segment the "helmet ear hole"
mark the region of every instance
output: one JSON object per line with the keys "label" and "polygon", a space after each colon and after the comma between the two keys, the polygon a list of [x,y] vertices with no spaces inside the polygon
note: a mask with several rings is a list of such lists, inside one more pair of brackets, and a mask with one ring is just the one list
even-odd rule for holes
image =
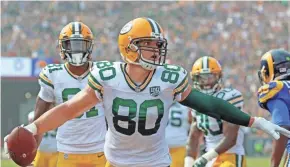
{"label": "helmet ear hole", "polygon": [[129,44],[128,48],[132,51],[135,52],[139,51],[138,50],[138,47],[134,44]]}

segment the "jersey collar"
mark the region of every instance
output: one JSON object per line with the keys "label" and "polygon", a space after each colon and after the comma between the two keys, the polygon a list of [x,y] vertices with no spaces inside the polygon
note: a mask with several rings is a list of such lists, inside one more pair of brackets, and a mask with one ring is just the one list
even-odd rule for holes
{"label": "jersey collar", "polygon": [[149,84],[152,79],[154,74],[156,70],[157,69],[152,70],[143,82],[139,85],[138,85],[133,81],[132,80],[129,76],[125,69],[127,64],[120,64],[121,69],[125,79],[128,85],[132,90],[136,92],[140,92],[144,90]]}
{"label": "jersey collar", "polygon": [[69,75],[75,79],[80,81],[87,77],[93,64],[92,62],[89,62],[89,67],[86,72],[85,72],[81,75],[79,76],[74,74],[69,70],[68,66],[68,62],[67,61],[64,65],[65,68]]}

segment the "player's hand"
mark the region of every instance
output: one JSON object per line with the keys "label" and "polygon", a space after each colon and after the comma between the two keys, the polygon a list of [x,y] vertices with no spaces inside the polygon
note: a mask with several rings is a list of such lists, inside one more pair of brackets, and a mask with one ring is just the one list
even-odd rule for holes
{"label": "player's hand", "polygon": [[203,157],[201,157],[197,159],[194,163],[192,167],[205,167],[208,161]]}
{"label": "player's hand", "polygon": [[186,156],[184,160],[184,167],[192,167],[194,163],[194,159],[190,156]]}
{"label": "player's hand", "polygon": [[276,140],[278,140],[280,138],[280,134],[281,134],[289,138],[290,138],[290,131],[277,125],[272,123],[261,117],[254,117],[254,121],[251,127],[253,127],[261,130],[265,132],[271,136]]}
{"label": "player's hand", "polygon": [[8,157],[10,160],[9,150],[8,152],[8,147],[7,143],[9,135],[6,135],[4,138],[4,152]]}

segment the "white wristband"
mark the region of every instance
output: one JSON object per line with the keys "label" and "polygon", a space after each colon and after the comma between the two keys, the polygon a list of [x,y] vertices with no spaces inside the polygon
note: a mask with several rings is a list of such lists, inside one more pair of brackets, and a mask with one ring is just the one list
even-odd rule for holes
{"label": "white wristband", "polygon": [[194,163],[194,161],[193,157],[189,156],[186,156],[184,160],[184,167],[192,167]]}
{"label": "white wristband", "polygon": [[38,134],[37,133],[37,125],[36,127],[35,123],[32,123],[28,125],[24,127],[24,128],[28,130],[34,135]]}
{"label": "white wristband", "polygon": [[218,157],[219,154],[214,150],[214,149],[209,151],[203,155],[201,156],[203,157],[208,161],[210,161],[215,158]]}

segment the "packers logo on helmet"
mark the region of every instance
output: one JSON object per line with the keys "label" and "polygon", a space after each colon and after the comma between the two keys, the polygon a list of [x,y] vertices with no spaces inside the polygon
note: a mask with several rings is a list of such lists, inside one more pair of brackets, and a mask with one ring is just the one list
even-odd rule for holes
{"label": "packers logo on helmet", "polygon": [[59,36],[58,42],[60,50],[60,55],[63,60],[66,60],[71,64],[75,66],[80,66],[84,64],[91,59],[91,51],[92,53],[94,43],[93,42],[93,35],[89,27],[81,22],[71,22],[62,29]]}
{"label": "packers logo on helmet", "polygon": [[274,80],[290,80],[290,53],[284,50],[280,49],[276,49],[266,52],[262,57],[260,63],[260,68],[258,72],[258,76],[261,83],[262,84],[266,84]]}
{"label": "packers logo on helmet", "polygon": [[[122,57],[125,62],[140,65],[145,69],[152,70],[156,68],[156,66],[164,65],[166,59],[167,51],[167,41],[164,37],[163,30],[159,24],[155,21],[149,18],[137,18],[127,23],[121,30],[118,39],[118,44],[120,52]],[[148,60],[142,56],[142,51],[150,51],[156,58],[153,60]],[[151,41],[156,42],[156,46],[147,46],[146,43]]]}
{"label": "packers logo on helmet", "polygon": [[216,59],[212,57],[204,56],[195,61],[195,62],[192,68],[191,75],[191,79],[193,80],[194,88],[195,88],[205,93],[210,94],[214,93],[215,92],[221,88],[222,69],[220,64]]}

